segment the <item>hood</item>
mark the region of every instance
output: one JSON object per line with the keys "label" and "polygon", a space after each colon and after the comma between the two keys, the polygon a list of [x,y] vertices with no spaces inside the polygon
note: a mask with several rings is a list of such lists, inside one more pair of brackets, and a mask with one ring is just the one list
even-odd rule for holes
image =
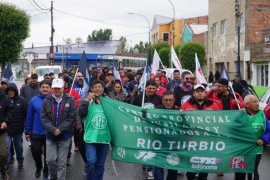
{"label": "hood", "polygon": [[6,90],[6,94],[9,94],[7,93],[8,91],[9,90],[14,90],[15,92],[15,96],[18,96],[18,89],[15,83],[9,83],[7,86]]}

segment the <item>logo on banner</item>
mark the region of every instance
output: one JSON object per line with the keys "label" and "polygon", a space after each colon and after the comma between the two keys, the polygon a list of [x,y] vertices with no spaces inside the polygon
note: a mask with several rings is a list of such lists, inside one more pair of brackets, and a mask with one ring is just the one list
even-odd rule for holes
{"label": "logo on banner", "polygon": [[99,113],[95,115],[94,116],[92,122],[92,124],[95,128],[100,129],[106,128],[105,127],[107,123],[107,120],[104,114]]}
{"label": "logo on banner", "polygon": [[119,147],[117,147],[117,148],[117,153],[119,157],[124,158],[125,158],[125,153],[126,155],[125,148]]}
{"label": "logo on banner", "polygon": [[192,168],[195,169],[205,169],[209,170],[207,169],[217,170],[217,166],[215,165],[222,163],[222,159],[221,158],[211,157],[191,157],[190,161],[192,164]]}
{"label": "logo on banner", "polygon": [[180,160],[180,158],[177,154],[173,153],[172,153],[168,155],[167,156],[167,161],[170,165],[174,166],[178,164],[179,164]]}
{"label": "logo on banner", "polygon": [[238,157],[233,157],[231,158],[229,168],[232,169],[241,169],[246,168],[246,162],[244,160],[244,156],[236,156]]}
{"label": "logo on banner", "polygon": [[146,161],[150,160],[156,156],[156,153],[154,153],[150,151],[139,151],[138,154],[136,154],[134,155],[137,160],[143,159],[141,160]]}

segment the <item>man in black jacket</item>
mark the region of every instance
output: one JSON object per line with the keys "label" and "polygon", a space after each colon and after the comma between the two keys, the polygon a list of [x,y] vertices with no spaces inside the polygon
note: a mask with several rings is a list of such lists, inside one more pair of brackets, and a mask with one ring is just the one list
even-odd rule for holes
{"label": "man in black jacket", "polygon": [[5,167],[6,165],[8,153],[7,148],[7,135],[6,130],[9,122],[11,121],[12,117],[12,105],[8,96],[1,91],[0,92],[0,170],[2,177],[3,180],[7,180],[8,178],[7,172]]}
{"label": "man in black jacket", "polygon": [[27,101],[29,103],[31,99],[35,96],[39,94],[38,76],[37,74],[32,74],[31,77],[31,82],[23,87],[21,89],[20,96],[24,97]]}
{"label": "man in black jacket", "polygon": [[18,164],[18,168],[21,169],[23,168],[23,163],[24,159],[23,152],[23,137],[22,139],[23,134],[25,121],[28,107],[28,104],[25,98],[19,96],[18,93],[18,89],[15,83],[9,83],[6,89],[6,93],[9,97],[13,106],[12,120],[10,122],[7,129],[8,135],[8,151],[9,153],[7,163],[7,169],[8,171],[10,164],[11,166],[11,155],[10,150],[12,146],[13,141],[16,153]]}

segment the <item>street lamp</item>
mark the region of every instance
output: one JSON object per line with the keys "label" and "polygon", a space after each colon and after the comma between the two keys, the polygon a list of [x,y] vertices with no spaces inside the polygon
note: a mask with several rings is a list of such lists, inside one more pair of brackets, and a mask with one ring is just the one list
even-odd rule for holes
{"label": "street lamp", "polygon": [[150,41],[150,33],[151,31],[150,26],[150,22],[147,17],[141,14],[134,13],[128,12],[128,14],[131,14],[141,16],[145,18],[147,20],[149,28],[149,38],[148,42],[149,40],[149,46],[151,44]]}

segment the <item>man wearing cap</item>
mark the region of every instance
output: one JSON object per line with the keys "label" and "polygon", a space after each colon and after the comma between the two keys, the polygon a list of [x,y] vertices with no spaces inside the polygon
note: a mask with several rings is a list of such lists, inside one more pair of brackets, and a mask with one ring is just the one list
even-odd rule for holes
{"label": "man wearing cap", "polygon": [[72,125],[76,118],[76,110],[74,98],[64,92],[64,83],[62,79],[56,79],[52,80],[52,85],[53,93],[47,96],[43,102],[42,106],[41,115],[41,120],[43,124],[46,131],[46,155],[47,153],[46,161],[48,166],[49,174],[52,180],[58,179],[59,180],[64,180],[66,175],[66,169],[67,157],[72,136],[73,136],[73,130]]}
{"label": "man wearing cap", "polygon": [[114,91],[114,76],[112,72],[109,72],[106,77],[105,84],[105,88],[104,91],[106,95],[107,93],[107,96],[110,92]]}
{"label": "man wearing cap", "polygon": [[22,88],[20,94],[20,96],[24,97],[27,101],[29,103],[31,99],[35,96],[39,94],[38,78],[38,75],[36,74],[32,74],[31,77],[31,82],[27,85],[23,87]]}
{"label": "man wearing cap", "polygon": [[51,81],[51,78],[49,74],[45,74],[44,76],[44,80],[48,80]]}
{"label": "man wearing cap", "polygon": [[9,84],[9,80],[7,78],[3,78],[1,81],[1,90],[4,94],[6,91],[7,85]]}
{"label": "man wearing cap", "polygon": [[[207,98],[206,95],[205,87],[203,85],[199,84],[198,84],[194,86],[194,89],[192,97],[188,99],[185,103],[183,103],[181,107],[181,111],[187,111],[206,110],[221,110],[218,104],[215,102]],[[195,177],[196,173],[194,172],[187,172],[186,175],[188,180],[195,180]],[[198,180],[207,180],[208,173],[199,173]]]}
{"label": "man wearing cap", "polygon": [[[210,99],[218,103],[221,109],[224,110],[238,110],[239,108],[240,107],[242,110],[245,106],[245,102],[244,104],[242,97],[236,92],[235,93],[235,97],[234,96],[230,91],[228,88],[229,81],[228,80],[224,78],[220,78],[217,82],[218,83],[217,86],[213,86],[210,91],[208,91],[206,96]],[[234,98],[236,97],[236,99]],[[237,106],[239,105],[239,107]]]}

